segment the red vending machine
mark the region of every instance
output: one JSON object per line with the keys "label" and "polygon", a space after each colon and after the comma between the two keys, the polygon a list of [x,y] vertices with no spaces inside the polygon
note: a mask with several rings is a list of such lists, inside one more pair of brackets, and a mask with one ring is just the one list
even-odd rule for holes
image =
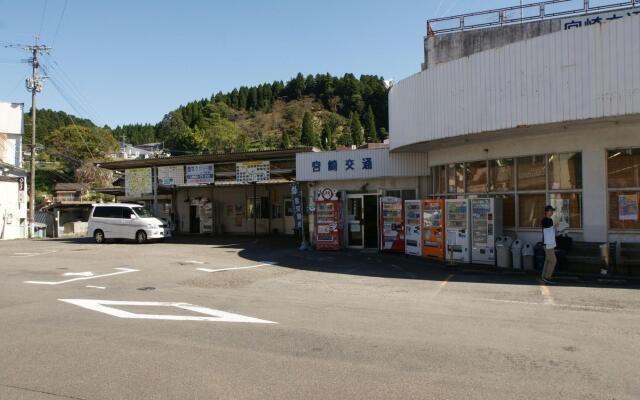
{"label": "red vending machine", "polygon": [[400,197],[380,197],[380,247],[381,251],[394,252],[400,252],[404,253],[405,249],[403,201]]}
{"label": "red vending machine", "polygon": [[317,250],[339,250],[341,247],[341,234],[340,207],[340,203],[336,189],[326,188],[319,191],[316,198],[315,227],[315,246]]}

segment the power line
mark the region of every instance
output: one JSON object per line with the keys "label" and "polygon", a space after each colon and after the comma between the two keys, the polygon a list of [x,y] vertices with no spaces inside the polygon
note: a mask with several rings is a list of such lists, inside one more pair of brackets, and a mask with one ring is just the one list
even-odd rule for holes
{"label": "power line", "polygon": [[38,36],[40,36],[42,32],[42,29],[44,24],[46,12],[48,4],[48,0],[45,0],[45,1],[41,17],[40,27],[39,29]]}
{"label": "power line", "polygon": [[52,42],[52,47],[55,43],[61,26],[67,7],[68,3],[68,0],[65,0],[65,2],[61,13],[59,19]]}

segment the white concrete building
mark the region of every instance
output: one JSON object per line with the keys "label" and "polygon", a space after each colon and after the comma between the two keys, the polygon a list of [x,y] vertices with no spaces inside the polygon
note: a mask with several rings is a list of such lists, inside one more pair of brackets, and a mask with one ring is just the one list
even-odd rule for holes
{"label": "white concrete building", "polygon": [[23,123],[23,104],[0,102],[0,239],[12,239],[25,238],[28,234],[27,205],[27,174],[22,168],[22,145]]}
{"label": "white concrete building", "polygon": [[[556,205],[559,217],[569,225],[569,234],[578,242],[640,242],[640,221],[638,209],[640,194],[640,42],[640,8],[631,8],[534,21],[521,24],[471,30],[447,29],[448,33],[439,33],[432,23],[425,41],[425,61],[422,71],[396,83],[389,93],[391,154],[420,151],[426,153],[430,170],[426,192],[432,197],[503,196],[505,228],[527,241],[538,242],[540,235],[540,224],[545,204]],[[464,17],[456,16],[454,20],[465,21]]]}

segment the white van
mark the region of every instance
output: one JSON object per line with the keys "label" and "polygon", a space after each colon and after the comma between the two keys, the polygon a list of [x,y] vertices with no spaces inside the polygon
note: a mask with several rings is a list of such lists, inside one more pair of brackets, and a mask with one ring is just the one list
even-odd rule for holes
{"label": "white van", "polygon": [[97,244],[102,243],[107,239],[133,239],[139,243],[143,243],[150,239],[163,239],[170,236],[170,231],[166,223],[155,217],[145,208],[138,204],[110,203],[103,204],[94,204],[88,223],[88,235],[93,236]]}

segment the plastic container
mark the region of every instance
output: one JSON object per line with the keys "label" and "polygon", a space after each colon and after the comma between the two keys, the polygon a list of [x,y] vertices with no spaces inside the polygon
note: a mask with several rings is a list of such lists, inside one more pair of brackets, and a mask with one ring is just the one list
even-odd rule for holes
{"label": "plastic container", "polygon": [[534,270],[535,262],[534,258],[535,254],[533,246],[529,243],[525,243],[522,249],[522,265],[524,270],[530,270],[528,271]]}
{"label": "plastic container", "polygon": [[512,267],[515,269],[522,269],[522,254],[523,242],[520,240],[515,240],[512,245],[511,247],[512,263]]}
{"label": "plastic container", "polygon": [[512,239],[507,236],[501,236],[496,241],[496,255],[497,267],[502,268],[511,268],[512,265],[510,248],[512,244]]}

